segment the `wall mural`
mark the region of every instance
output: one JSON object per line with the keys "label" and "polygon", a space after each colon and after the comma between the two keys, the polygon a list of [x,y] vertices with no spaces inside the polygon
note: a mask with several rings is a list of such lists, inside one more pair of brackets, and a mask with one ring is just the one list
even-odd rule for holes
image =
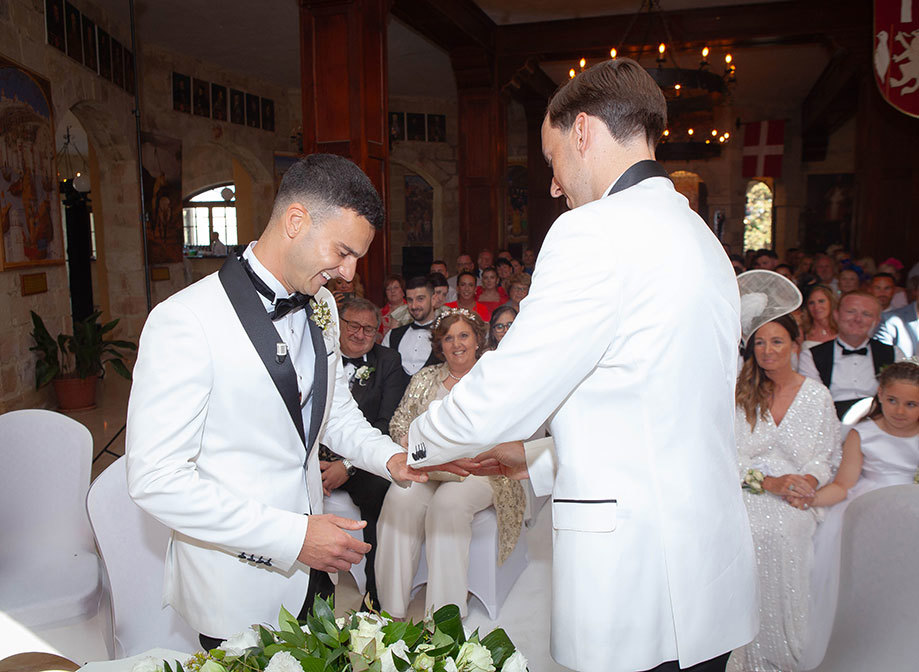
{"label": "wall mural", "polygon": [[145,228],[150,264],[157,264],[181,262],[183,257],[183,221],[181,170],[181,140],[146,132],[142,132],[142,145],[143,188],[146,201],[146,224]]}
{"label": "wall mural", "polygon": [[0,143],[0,270],[37,265],[63,263],[63,253],[57,173],[55,163],[53,116],[49,81],[13,62],[0,56]]}

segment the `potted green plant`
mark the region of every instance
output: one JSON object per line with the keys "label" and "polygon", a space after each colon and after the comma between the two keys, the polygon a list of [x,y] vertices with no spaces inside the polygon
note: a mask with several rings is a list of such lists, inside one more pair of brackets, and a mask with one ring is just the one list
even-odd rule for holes
{"label": "potted green plant", "polygon": [[109,363],[116,373],[130,380],[131,374],[123,359],[126,350],[136,350],[136,344],[126,340],[108,340],[103,337],[117,326],[119,319],[100,325],[98,320],[102,311],[94,312],[83,320],[75,321],[73,334],[60,333],[56,339],[49,333],[42,320],[34,311],[30,311],[33,325],[32,336],[36,344],[29,349],[38,353],[36,365],[36,390],[51,382],[54,386],[61,410],[75,410],[95,407],[96,382],[105,372],[104,365]]}

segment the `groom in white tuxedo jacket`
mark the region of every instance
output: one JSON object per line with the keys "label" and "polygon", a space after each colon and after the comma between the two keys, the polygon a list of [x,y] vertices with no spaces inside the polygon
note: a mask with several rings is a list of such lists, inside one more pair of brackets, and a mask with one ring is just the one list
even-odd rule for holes
{"label": "groom in white tuxedo jacket", "polygon": [[138,505],[174,531],[166,551],[164,597],[201,635],[206,647],[258,623],[275,623],[281,606],[298,615],[307,597],[329,582],[324,572],[346,570],[370,548],[345,532],[363,527],[364,523],[322,514],[323,491],[318,458],[319,441],[366,470],[395,481],[427,479],[405,466],[405,452],[367,422],[351,396],[341,363],[336,303],[324,284],[334,276],[352,280],[357,259],[365,254],[384,217],[381,200],[370,181],[356,165],[340,157],[319,154],[300,160],[285,173],[265,233],[240,256],[231,255],[222,269],[167,299],[152,310],[142,333],[128,410],[127,469],[130,494]]}
{"label": "groom in white tuxedo jacket", "polygon": [[411,465],[428,465],[470,456],[480,447],[530,436],[548,417],[552,439],[531,444],[505,443],[477,457],[477,472],[530,478],[538,495],[551,493],[554,543],[551,651],[558,663],[585,672],[634,672],[640,670],[723,670],[730,650],[751,641],[758,628],[758,603],[753,545],[737,475],[733,422],[737,350],[740,337],[739,292],[732,268],[722,246],[653,159],[655,145],[666,125],[666,104],[659,88],[643,68],[627,58],[597,64],[564,85],[551,100],[542,130],[543,152],[553,171],[552,196],[565,197],[571,210],[555,221],[541,248],[529,294],[498,350],[486,354],[442,402],[436,402],[411,425],[408,443]]}

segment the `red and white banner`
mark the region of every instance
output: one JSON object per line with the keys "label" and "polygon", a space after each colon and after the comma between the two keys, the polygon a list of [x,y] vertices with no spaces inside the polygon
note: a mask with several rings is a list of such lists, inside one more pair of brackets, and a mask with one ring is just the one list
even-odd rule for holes
{"label": "red and white banner", "polygon": [[874,0],[874,72],[877,85],[883,97],[894,107],[910,116],[919,117],[919,2],[915,0]]}
{"label": "red and white banner", "polygon": [[782,163],[784,152],[784,138],[785,120],[771,120],[749,123],[744,126],[744,143],[742,165],[742,177],[763,177],[780,178],[782,173]]}

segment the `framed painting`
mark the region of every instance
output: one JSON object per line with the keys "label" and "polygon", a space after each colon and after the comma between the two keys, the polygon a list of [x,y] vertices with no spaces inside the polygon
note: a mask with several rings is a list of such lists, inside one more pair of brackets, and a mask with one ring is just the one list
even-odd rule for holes
{"label": "framed painting", "polygon": [[246,122],[247,126],[255,128],[260,128],[260,100],[258,96],[246,93]]}
{"label": "framed painting", "polygon": [[173,107],[174,111],[189,113],[191,112],[191,89],[190,76],[174,72],[172,74],[173,100]]}
{"label": "framed painting", "polygon": [[124,70],[124,90],[129,94],[133,95],[135,92],[134,56],[132,52],[126,48],[123,48]]}
{"label": "framed painting", "polygon": [[266,98],[261,98],[261,126],[263,130],[274,132],[275,129],[274,114],[274,101]]}
{"label": "framed painting", "polygon": [[63,0],[46,0],[45,4],[46,22],[47,42],[51,45],[63,52],[66,52],[65,41],[65,24],[64,17]]}
{"label": "framed painting", "polygon": [[53,114],[50,81],[16,63],[0,56],[0,105],[3,131],[0,138],[0,270],[32,266],[64,263],[60,201],[55,160]]}
{"label": "framed painting", "polygon": [[98,72],[96,26],[94,22],[84,15],[82,17],[82,33],[84,61],[85,65],[94,72]]}
{"label": "framed painting", "polygon": [[219,121],[227,121],[227,87],[216,84],[211,84],[212,113],[212,118]]}
{"label": "framed painting", "polygon": [[234,89],[230,89],[230,119],[231,123],[242,125],[245,125],[245,96],[244,92]]}
{"label": "framed painting", "polygon": [[81,14],[79,10],[68,2],[65,2],[65,9],[67,52],[68,56],[83,64],[82,34],[81,31]]}
{"label": "framed painting", "polygon": [[112,77],[112,82],[120,88],[124,89],[124,73],[123,48],[120,42],[112,38],[111,43]]}
{"label": "framed painting", "polygon": [[390,120],[389,127],[389,136],[391,144],[398,141],[405,141],[405,114],[402,112],[390,112],[389,116]]}
{"label": "framed painting", "polygon": [[97,27],[98,58],[99,66],[99,75],[111,82],[112,76],[111,39],[109,34],[100,27]]}
{"label": "framed painting", "polygon": [[210,83],[206,81],[195,78],[193,81],[193,110],[195,115],[205,117],[210,117],[211,102],[210,97]]}
{"label": "framed painting", "polygon": [[407,113],[406,117],[407,133],[407,139],[410,141],[426,141],[426,122],[424,113]]}
{"label": "framed painting", "polygon": [[145,228],[150,264],[180,263],[183,258],[183,213],[182,190],[182,144],[180,140],[147,132],[141,132],[142,169],[146,216]]}
{"label": "framed painting", "polygon": [[427,142],[446,142],[446,119],[445,115],[439,114],[427,114]]}

